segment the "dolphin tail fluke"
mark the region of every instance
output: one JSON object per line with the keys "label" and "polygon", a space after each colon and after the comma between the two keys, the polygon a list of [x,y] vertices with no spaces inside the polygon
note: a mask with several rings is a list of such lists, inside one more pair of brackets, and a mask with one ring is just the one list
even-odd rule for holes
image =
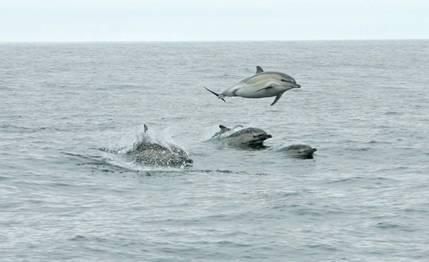
{"label": "dolphin tail fluke", "polygon": [[204,86],[205,89],[216,96],[223,101],[226,102],[222,95],[215,92],[205,87]]}

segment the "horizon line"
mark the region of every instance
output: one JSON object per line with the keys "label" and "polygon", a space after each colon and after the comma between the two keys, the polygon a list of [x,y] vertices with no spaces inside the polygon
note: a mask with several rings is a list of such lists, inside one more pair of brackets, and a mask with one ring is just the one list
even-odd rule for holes
{"label": "horizon line", "polygon": [[6,44],[35,43],[33,44],[42,43],[215,43],[242,42],[318,42],[341,41],[425,41],[429,40],[429,38],[365,38],[352,38],[348,39],[315,39],[275,40],[17,40],[19,41],[13,40],[0,40],[0,44]]}

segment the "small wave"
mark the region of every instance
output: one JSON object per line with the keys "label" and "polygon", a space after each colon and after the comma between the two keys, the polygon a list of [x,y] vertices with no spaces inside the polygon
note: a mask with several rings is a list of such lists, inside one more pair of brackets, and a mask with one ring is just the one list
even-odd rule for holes
{"label": "small wave", "polygon": [[332,252],[339,251],[337,250],[339,249],[334,246],[328,244],[318,243],[313,243],[315,244],[310,244],[304,245],[307,247],[311,249],[324,250]]}
{"label": "small wave", "polygon": [[82,235],[76,235],[68,239],[71,241],[79,241],[88,240],[88,238]]}
{"label": "small wave", "polygon": [[132,83],[123,83],[119,84],[113,84],[107,85],[107,88],[102,86],[97,89],[99,89],[103,90],[107,89],[111,90],[112,89],[119,88],[117,89],[128,88],[141,88],[141,86],[140,84]]}
{"label": "small wave", "polygon": [[391,222],[379,222],[373,226],[375,227],[382,230],[397,230],[405,232],[413,232],[417,231],[415,228],[411,227],[408,225],[403,225]]}
{"label": "small wave", "polygon": [[229,170],[222,170],[216,169],[218,170],[193,170],[193,172],[211,173],[222,173],[229,174],[234,173],[233,171]]}
{"label": "small wave", "polygon": [[103,172],[134,172],[138,172],[141,170],[137,170],[124,165],[117,164],[112,161],[110,161],[111,159],[98,155],[87,155],[75,153],[66,152],[62,152],[64,155],[75,158],[75,159],[82,160],[82,162],[76,164],[82,166],[86,165],[95,167]]}
{"label": "small wave", "polygon": [[186,169],[170,167],[158,167],[146,166],[140,165],[121,156],[113,153],[107,153],[104,155],[88,155],[76,153],[66,152],[61,152],[65,155],[81,161],[76,164],[82,166],[88,166],[92,167],[101,172],[108,173],[130,173],[141,174],[145,175],[150,176],[157,174],[182,173]]}
{"label": "small wave", "polygon": [[66,156],[70,157],[79,161],[76,165],[83,166],[89,166],[94,168],[101,172],[110,173],[133,173],[148,176],[171,175],[202,174],[213,175],[211,174],[220,175],[229,175],[233,174],[238,175],[269,175],[266,173],[258,173],[254,174],[244,171],[238,171],[223,169],[199,169],[171,167],[162,167],[144,166],[126,159],[117,154],[108,152],[104,155],[96,155],[67,152],[61,152]]}
{"label": "small wave", "polygon": [[240,175],[245,174],[247,175],[250,174],[244,171],[223,170],[219,169],[209,170],[211,169],[189,169],[184,171],[187,173],[197,173],[202,174],[200,173],[207,174],[242,174]]}
{"label": "small wave", "polygon": [[387,111],[389,112],[385,112],[384,115],[400,115],[403,113],[394,111]]}
{"label": "small wave", "polygon": [[91,237],[80,235],[76,235],[68,239],[70,241],[81,241],[104,242],[108,240],[106,239],[101,237],[91,236]]}
{"label": "small wave", "polygon": [[42,131],[63,131],[59,129],[54,127],[28,127],[15,125],[9,124],[1,124],[0,127],[0,129],[4,129],[4,131],[9,132],[29,133],[34,133]]}
{"label": "small wave", "polygon": [[71,184],[59,182],[52,182],[54,183],[50,183],[49,185],[55,187],[69,187],[73,185]]}
{"label": "small wave", "polygon": [[369,147],[358,147],[354,148],[352,147],[348,147],[350,148],[346,148],[351,151],[361,152],[365,152],[371,150],[371,148]]}
{"label": "small wave", "polygon": [[408,166],[392,166],[394,167],[383,168],[379,168],[374,170],[373,172],[376,173],[385,173],[389,171],[399,171],[408,170],[411,168]]}
{"label": "small wave", "polygon": [[384,229],[390,229],[399,228],[402,226],[400,225],[388,222],[380,222],[375,225],[377,228]]}
{"label": "small wave", "polygon": [[407,213],[423,214],[428,214],[429,212],[429,210],[426,210],[422,208],[406,208],[402,210]]}
{"label": "small wave", "polygon": [[187,118],[184,116],[169,116],[167,117],[163,117],[159,120],[166,121],[181,120],[183,120]]}
{"label": "small wave", "polygon": [[354,176],[356,177],[351,177],[336,179],[327,182],[328,184],[345,183],[351,183],[363,181],[377,181],[378,183],[383,182],[389,182],[396,181],[395,179],[383,177],[377,177],[369,176],[365,177],[361,176]]}

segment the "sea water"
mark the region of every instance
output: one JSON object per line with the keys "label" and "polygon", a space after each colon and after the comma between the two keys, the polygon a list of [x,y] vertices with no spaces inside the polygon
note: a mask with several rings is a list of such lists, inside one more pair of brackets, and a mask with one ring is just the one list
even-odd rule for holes
{"label": "sea water", "polygon": [[[0,261],[427,261],[429,256],[429,41],[314,41],[309,42],[109,43],[12,43],[0,45]],[[258,64],[268,71],[279,71],[291,75],[303,88],[287,91],[275,106],[270,106],[274,98],[256,99],[228,98],[225,104],[202,87],[220,91],[255,73]],[[193,167],[181,169],[143,166],[122,157],[121,153],[132,147],[143,131],[143,124],[147,124],[152,135],[183,147],[194,161]],[[206,141],[218,130],[219,123],[228,126],[242,125],[261,128],[274,137],[266,141],[266,150],[242,150],[215,145]],[[298,142],[318,148],[313,160],[292,159],[278,149]]]}

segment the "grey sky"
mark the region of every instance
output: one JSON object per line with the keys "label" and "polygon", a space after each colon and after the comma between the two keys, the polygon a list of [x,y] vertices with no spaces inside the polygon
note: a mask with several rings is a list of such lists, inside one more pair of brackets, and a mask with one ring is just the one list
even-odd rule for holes
{"label": "grey sky", "polygon": [[0,41],[178,41],[247,40],[306,40],[329,39],[402,39],[429,38],[429,0],[263,0],[183,0],[10,0],[0,0]]}

